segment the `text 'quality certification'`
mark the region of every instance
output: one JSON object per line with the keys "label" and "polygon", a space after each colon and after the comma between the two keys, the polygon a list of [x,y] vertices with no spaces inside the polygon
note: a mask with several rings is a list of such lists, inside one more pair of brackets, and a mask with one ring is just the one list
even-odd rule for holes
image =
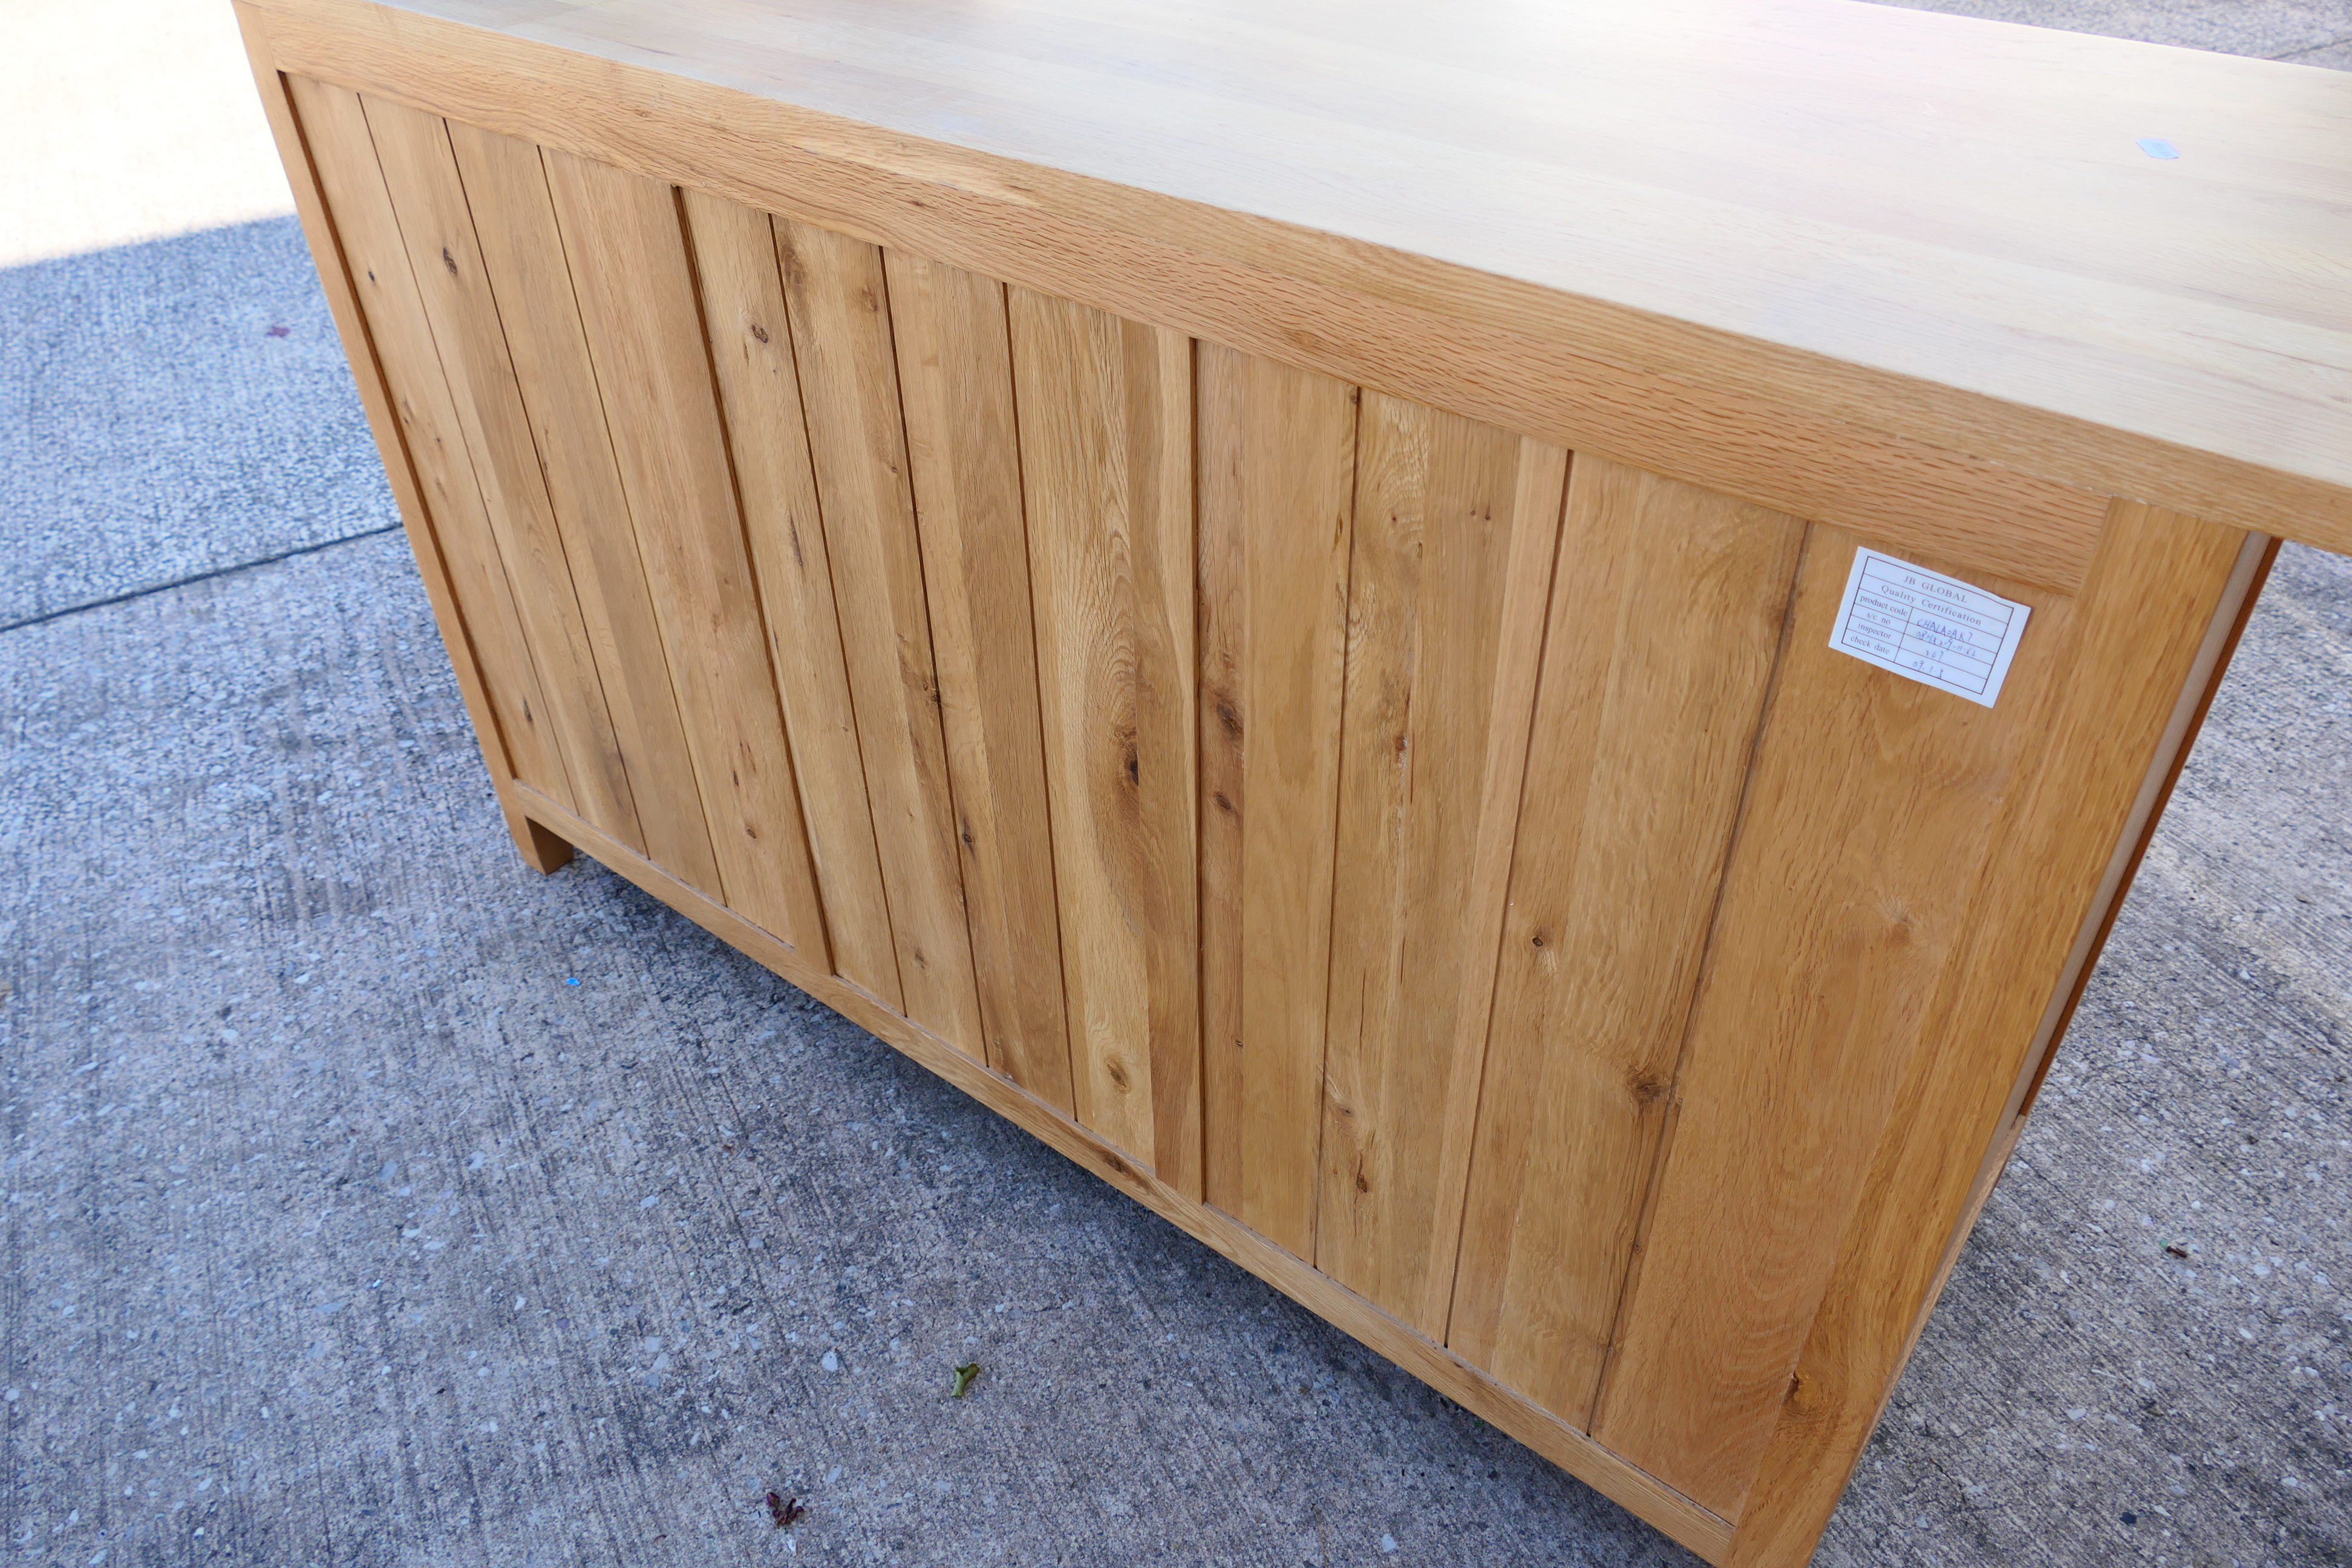
{"label": "text 'quality certification'", "polygon": [[1959,581],[1865,548],[1858,548],[1831,638],[1831,647],[1876,666],[1992,708],[2028,619],[2031,609]]}

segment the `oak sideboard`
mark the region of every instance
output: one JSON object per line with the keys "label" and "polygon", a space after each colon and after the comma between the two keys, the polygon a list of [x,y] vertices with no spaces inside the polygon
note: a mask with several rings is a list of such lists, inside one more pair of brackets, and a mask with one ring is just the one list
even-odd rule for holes
{"label": "oak sideboard", "polygon": [[1717,1563],[1793,1566],[1809,1558],[2028,1109],[2281,539],[2352,550],[2352,76],[1826,0],[1405,4],[1271,0],[239,0],[255,74],[509,827],[540,868],[588,853]]}

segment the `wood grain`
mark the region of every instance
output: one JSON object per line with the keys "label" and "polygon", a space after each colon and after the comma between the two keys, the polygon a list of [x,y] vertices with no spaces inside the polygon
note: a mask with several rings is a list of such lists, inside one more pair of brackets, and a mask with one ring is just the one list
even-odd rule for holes
{"label": "wood grain", "polygon": [[1151,1168],[1161,1181],[1197,1198],[1202,1192],[1193,626],[1192,344],[1181,335],[1118,320],[1069,302],[1014,289],[1009,304],[1054,841],[1079,1122]]}
{"label": "wood grain", "polygon": [[543,154],[563,249],[577,292],[605,416],[651,587],[728,906],[790,943],[823,952],[824,924],[695,293],[676,196],[670,187],[559,152]]}
{"label": "wood grain", "polygon": [[1314,1255],[1350,531],[1353,509],[1358,390],[1275,362],[1202,342],[1197,352],[1201,670],[1202,889],[1205,1178],[1208,1201],[1304,1258]]}
{"label": "wood grain", "polygon": [[713,369],[730,439],[743,517],[827,926],[835,972],[896,1005],[900,1000],[898,959],[863,768],[824,524],[818,498],[772,226],[767,216],[698,192],[686,191],[680,198],[693,247]]}
{"label": "wood grain", "polygon": [[[1823,0],[1726,8],[1696,0],[1627,11],[1591,0],[1534,15],[1502,5],[1358,8],[1341,47],[1307,5],[1071,15],[1050,5],[899,9],[898,26],[836,26],[824,0],[800,6],[517,10],[520,0],[441,0],[492,31],[352,0],[269,0],[273,46],[320,74],[415,95],[443,111],[502,117],[544,139],[1115,310],[1264,351],[1237,329],[1324,336],[1286,305],[1291,282],[1355,297],[1365,331],[1427,312],[1429,357],[1464,387],[1482,382],[1475,359],[1448,353],[1446,325],[1496,329],[1652,383],[1660,400],[1730,398],[1763,438],[1776,412],[1804,432],[1783,472],[1842,467],[1849,438],[1916,444],[1918,479],[1952,478],[1940,515],[2017,473],[2084,492],[2122,494],[2336,548],[2352,548],[2352,281],[2342,270],[2352,85],[2306,69]],[[1497,421],[1747,495],[1754,491],[1605,429],[1575,440],[1546,425]],[[2158,164],[2126,132],[2157,117],[2200,154]],[[1901,509],[1869,517],[1773,494],[1755,498],[1870,534]],[[1465,397],[1384,383],[1367,367],[1323,366],[1438,405],[1498,419]],[[965,143],[941,139],[928,105],[958,102]],[[1971,510],[1996,538],[2019,532],[2009,506]],[[1958,558],[1959,536],[1905,542]],[[1291,68],[1337,47],[1327,70]]]}
{"label": "wood grain", "polygon": [[1627,1268],[1727,851],[1804,536],[1795,520],[1581,455],[1572,468],[1511,884],[1449,1345],[1577,1426],[1587,1422]]}
{"label": "wood grain", "polygon": [[287,81],[345,258],[414,472],[436,553],[444,563],[472,664],[488,700],[504,755],[492,775],[520,777],[569,807],[574,799],[560,751],[548,729],[548,709],[475,469],[356,93],[295,77]]}
{"label": "wood grain", "polygon": [[1002,283],[921,258],[887,252],[884,258],[952,794],[974,972],[989,1064],[1066,1112],[1074,1109],[1071,1051],[1064,1012],[1064,967],[1040,710],[1041,701],[1007,306]]}
{"label": "wood grain", "polygon": [[878,248],[816,226],[778,219],[773,225],[839,614],[866,786],[898,958],[898,984],[908,1017],[982,1058],[985,1053],[961,881],[961,861],[908,458],[884,264]]}
{"label": "wood grain", "polygon": [[[1771,1426],[1746,1500],[1733,1561],[1755,1568],[1794,1568],[1809,1557],[1910,1353],[1949,1247],[1923,1243],[1957,1237],[1983,1153],[2000,1133],[2014,1089],[2027,1080],[2044,1007],[2063,1003],[2075,935],[2096,921],[2102,869],[2127,837],[2141,788],[2189,738],[2242,616],[2264,542],[2247,552],[2245,534],[2131,503],[2118,502],[2085,591],[2046,634],[2051,647],[2038,671],[2012,668],[2003,695],[2034,754],[2031,785],[2007,795],[1985,837],[1982,879],[1969,890],[1972,912],[1927,1002],[1895,1040],[1898,1068],[1879,1135],[1861,1169],[1841,1161],[1837,1237],[1806,1251],[1820,1304],[1781,1372]],[[1741,1248],[1722,1259],[1720,1279],[1780,1286],[1781,1298],[1795,1294],[1795,1281],[1758,1275],[1756,1257]],[[2020,688],[2021,675],[2040,679],[2044,689]],[[2184,700],[2192,710],[2173,732]]]}
{"label": "wood grain", "polygon": [[1317,1266],[1431,1337],[1444,1340],[1528,733],[1569,459],[1564,451],[1411,402],[1367,393],[1360,424],[1339,807]]}
{"label": "wood grain", "polygon": [[631,800],[646,853],[686,880],[714,894],[722,884],[674,685],[609,432],[539,151],[535,146],[461,125],[447,125],[447,132],[531,437],[631,790]]}
{"label": "wood grain", "polygon": [[546,726],[563,760],[575,810],[614,836],[644,849],[632,792],[538,451],[446,131],[440,120],[400,105],[362,97],[362,105],[459,426],[468,449],[490,532],[511,584],[520,628],[541,681]]}
{"label": "wood grain", "polygon": [[2007,797],[2030,784],[2053,682],[2082,678],[2053,660],[2073,637],[2074,603],[2007,583],[1983,584],[2034,611],[1998,707],[1989,710],[1862,663],[1829,647],[1831,624],[1855,552],[1853,536],[1817,529],[1799,588],[1786,660],[1759,748],[1705,983],[1695,1005],[1672,1144],[1664,1162],[1639,1278],[1629,1293],[1594,1430],[1601,1441],[1660,1472],[1725,1518],[1738,1516],[1905,1070],[1937,992],[1974,922],[2016,918],[1977,901]]}

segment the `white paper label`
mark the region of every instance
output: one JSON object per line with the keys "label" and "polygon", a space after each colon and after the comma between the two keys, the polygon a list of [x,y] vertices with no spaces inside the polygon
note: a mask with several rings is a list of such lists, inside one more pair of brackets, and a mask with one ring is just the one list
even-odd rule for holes
{"label": "white paper label", "polygon": [[1990,708],[1994,705],[2030,614],[2030,607],[1989,594],[1968,584],[1863,547],[1856,553],[1830,643],[1833,649]]}

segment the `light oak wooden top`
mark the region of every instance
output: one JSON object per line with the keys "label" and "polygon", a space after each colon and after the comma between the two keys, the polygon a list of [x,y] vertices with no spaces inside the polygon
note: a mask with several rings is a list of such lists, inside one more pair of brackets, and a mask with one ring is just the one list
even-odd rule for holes
{"label": "light oak wooden top", "polygon": [[[365,13],[388,41],[421,14],[750,95],[888,132],[866,149],[908,173],[921,144],[933,179],[1281,270],[1314,270],[1429,310],[1479,318],[1615,363],[1685,377],[2101,489],[2158,499],[2352,551],[2352,75],[1834,0],[1475,0],[1436,6],[1386,0],[257,0],[262,8],[323,20]],[[2140,139],[2168,142],[2178,158],[2151,157]]]}

